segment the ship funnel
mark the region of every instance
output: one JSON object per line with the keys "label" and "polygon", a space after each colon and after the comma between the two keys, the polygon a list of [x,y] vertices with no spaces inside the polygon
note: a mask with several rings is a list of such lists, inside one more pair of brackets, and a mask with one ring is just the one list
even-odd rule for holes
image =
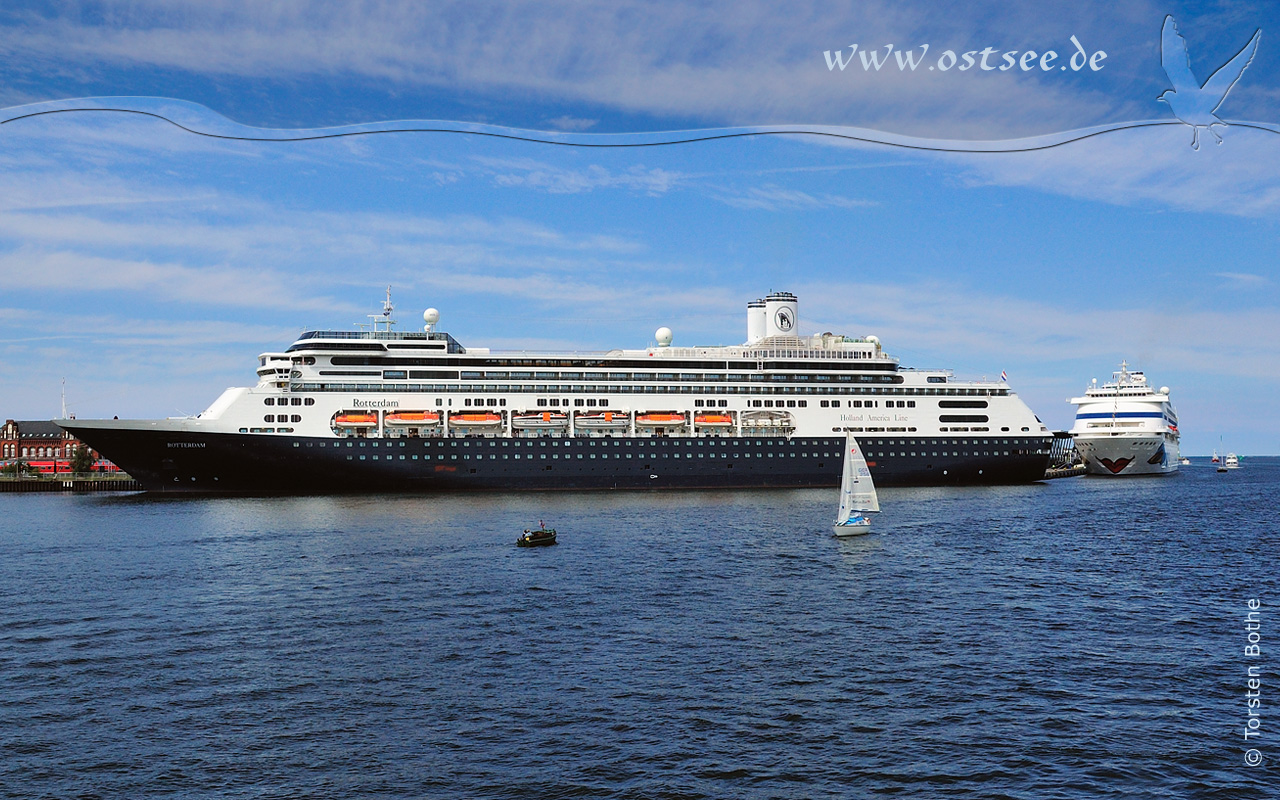
{"label": "ship funnel", "polygon": [[786,292],[775,292],[765,297],[765,336],[796,336],[798,331],[798,301],[796,295]]}
{"label": "ship funnel", "polygon": [[755,344],[766,336],[766,302],[762,299],[757,299],[747,303],[747,344]]}

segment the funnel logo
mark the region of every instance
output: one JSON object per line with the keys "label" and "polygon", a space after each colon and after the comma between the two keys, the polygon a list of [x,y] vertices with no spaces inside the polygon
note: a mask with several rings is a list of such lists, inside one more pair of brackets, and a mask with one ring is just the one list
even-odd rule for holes
{"label": "funnel logo", "polygon": [[786,309],[781,309],[776,312],[775,319],[776,325],[780,331],[787,332],[792,329],[794,322],[790,312]]}
{"label": "funnel logo", "polygon": [[1169,14],[1164,21],[1161,38],[1161,63],[1174,88],[1162,93],[1157,99],[1168,104],[1176,118],[1193,128],[1192,148],[1198,150],[1201,127],[1207,129],[1220,145],[1223,140],[1214,127],[1228,125],[1215,115],[1227,94],[1239,79],[1255,55],[1260,37],[1260,29],[1256,30],[1250,41],[1230,60],[1216,71],[1202,85],[1191,70],[1186,42],[1179,32],[1173,17]]}

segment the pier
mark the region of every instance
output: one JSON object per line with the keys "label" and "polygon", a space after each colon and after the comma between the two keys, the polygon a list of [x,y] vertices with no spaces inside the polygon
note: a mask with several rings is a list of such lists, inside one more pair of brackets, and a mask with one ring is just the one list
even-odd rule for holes
{"label": "pier", "polygon": [[144,486],[138,481],[128,477],[52,477],[48,478],[28,478],[0,479],[0,492],[70,492],[77,493],[100,492],[123,492],[142,491]]}
{"label": "pier", "polygon": [[1083,460],[1075,446],[1073,437],[1066,431],[1054,431],[1054,438],[1050,451],[1050,458],[1045,472],[1044,479],[1068,478],[1084,475],[1086,470]]}

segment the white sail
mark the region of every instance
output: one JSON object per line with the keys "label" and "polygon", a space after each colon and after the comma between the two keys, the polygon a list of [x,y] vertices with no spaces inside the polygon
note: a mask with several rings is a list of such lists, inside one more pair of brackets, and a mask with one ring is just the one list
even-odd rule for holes
{"label": "white sail", "polygon": [[856,512],[870,513],[879,511],[878,497],[865,459],[855,437],[849,434],[846,441],[839,510],[837,524],[848,520]]}

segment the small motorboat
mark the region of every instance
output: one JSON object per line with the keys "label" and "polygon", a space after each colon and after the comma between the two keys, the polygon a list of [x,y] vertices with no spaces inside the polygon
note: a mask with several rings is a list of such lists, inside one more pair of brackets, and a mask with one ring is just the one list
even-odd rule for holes
{"label": "small motorboat", "polygon": [[540,521],[540,527],[537,529],[525,529],[522,535],[517,541],[517,545],[521,547],[548,546],[557,544],[556,535],[556,530],[546,528],[544,523]]}

